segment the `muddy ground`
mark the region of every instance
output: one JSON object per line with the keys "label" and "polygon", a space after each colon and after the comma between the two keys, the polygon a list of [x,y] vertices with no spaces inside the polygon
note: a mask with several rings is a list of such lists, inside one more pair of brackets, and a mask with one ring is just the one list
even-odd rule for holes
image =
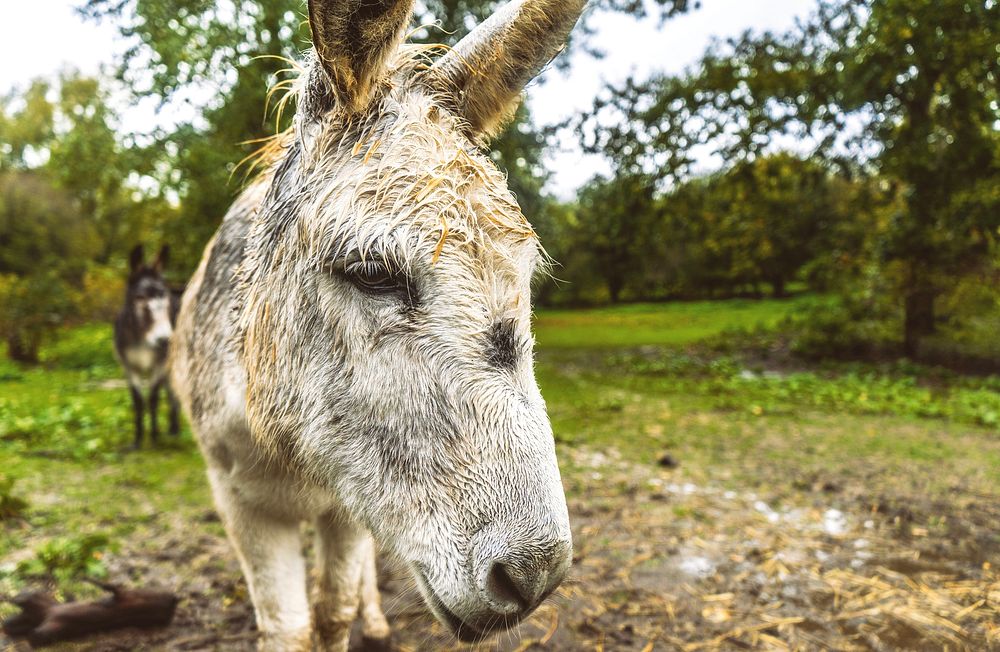
{"label": "muddy ground", "polygon": [[[785,488],[768,494],[744,493],[685,482],[670,468],[626,463],[613,452],[572,451],[574,472],[567,478],[576,549],[571,580],[525,624],[478,648],[504,650],[636,650],[792,649],[883,650],[907,649],[1000,650],[1000,580],[997,535],[1000,507],[994,498],[960,490],[936,501],[917,495],[871,495],[860,481],[818,477],[774,484]],[[160,535],[144,541],[127,541],[108,563],[113,580],[175,588],[183,599],[171,627],[149,632],[125,632],[62,648],[77,650],[252,650],[255,638],[252,613],[236,562],[218,528],[164,522]],[[426,613],[405,576],[384,567],[384,602],[399,650],[462,650]],[[206,509],[202,519],[209,525],[216,517]],[[7,641],[4,649],[27,649]]]}

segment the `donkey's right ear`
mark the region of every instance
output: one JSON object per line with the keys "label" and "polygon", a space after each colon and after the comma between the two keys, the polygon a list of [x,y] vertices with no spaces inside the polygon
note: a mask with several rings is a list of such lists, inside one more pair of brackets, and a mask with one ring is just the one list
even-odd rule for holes
{"label": "donkey's right ear", "polygon": [[453,97],[455,108],[471,129],[471,135],[478,140],[485,140],[496,134],[513,115],[523,88],[534,77],[563,49],[569,34],[587,4],[587,0],[510,0],[460,41],[454,48],[435,62],[428,77],[432,86],[444,91],[444,97]]}
{"label": "donkey's right ear", "polygon": [[142,243],[134,247],[130,253],[129,259],[130,269],[131,272],[135,272],[143,265],[144,259],[144,249]]}
{"label": "donkey's right ear", "polygon": [[169,245],[165,244],[161,246],[161,247],[154,262],[153,267],[160,274],[166,266],[169,260],[169,255],[170,249]]}
{"label": "donkey's right ear", "polygon": [[309,20],[317,59],[327,78],[338,106],[350,113],[360,111],[368,105],[372,98],[374,90],[385,71],[387,62],[402,42],[412,13],[413,0],[308,0]]}

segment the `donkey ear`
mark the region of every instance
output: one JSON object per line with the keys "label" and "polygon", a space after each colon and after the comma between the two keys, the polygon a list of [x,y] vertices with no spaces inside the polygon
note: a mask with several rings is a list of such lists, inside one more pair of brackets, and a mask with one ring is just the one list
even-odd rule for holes
{"label": "donkey ear", "polygon": [[130,253],[129,259],[130,271],[133,272],[137,271],[143,264],[144,260],[144,249],[142,243],[134,247]]}
{"label": "donkey ear", "polygon": [[460,114],[467,122],[477,136],[493,137],[514,113],[524,86],[540,72],[563,48],[570,32],[587,4],[587,0],[514,0],[499,9],[464,38],[451,50],[436,62],[430,73],[431,83],[440,86],[454,97]]}
{"label": "donkey ear", "polygon": [[309,18],[316,55],[328,79],[338,103],[349,112],[361,110],[370,102],[373,90],[385,70],[386,62],[403,40],[412,12],[413,0],[308,0]]}
{"label": "donkey ear", "polygon": [[153,266],[157,273],[161,273],[168,263],[170,249],[169,245],[163,244],[160,249]]}

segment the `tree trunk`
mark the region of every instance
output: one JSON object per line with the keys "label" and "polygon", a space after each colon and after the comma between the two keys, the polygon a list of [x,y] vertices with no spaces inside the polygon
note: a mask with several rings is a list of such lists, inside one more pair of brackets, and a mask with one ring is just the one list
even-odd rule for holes
{"label": "tree trunk", "polygon": [[907,291],[904,302],[904,351],[906,355],[912,358],[916,357],[919,351],[919,342],[923,337],[933,334],[935,330],[935,318],[934,309],[935,293],[933,289],[925,286],[918,286]]}
{"label": "tree trunk", "polygon": [[607,283],[611,302],[616,304],[619,302],[622,288],[624,284],[620,279],[610,279]]}
{"label": "tree trunk", "polygon": [[34,345],[33,341],[26,342],[18,334],[14,334],[7,337],[8,351],[8,358],[13,361],[34,364],[38,362],[38,346]]}
{"label": "tree trunk", "polygon": [[777,278],[771,280],[772,290],[774,298],[784,298],[786,295],[786,284],[784,279]]}

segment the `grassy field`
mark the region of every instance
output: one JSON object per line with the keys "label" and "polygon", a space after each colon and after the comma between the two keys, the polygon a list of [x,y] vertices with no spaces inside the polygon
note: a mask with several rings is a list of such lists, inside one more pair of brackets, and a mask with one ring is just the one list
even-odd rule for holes
{"label": "grassy field", "polygon": [[[570,502],[579,561],[562,601],[522,628],[522,642],[502,649],[688,649],[756,645],[764,635],[790,647],[985,649],[1000,646],[998,565],[1000,502],[1000,378],[970,378],[910,365],[775,366],[726,353],[703,342],[737,328],[771,327],[798,305],[794,300],[709,302],[627,306],[584,311],[541,311],[537,319],[538,377],[548,403]],[[80,581],[90,575],[176,586],[185,597],[177,630],[141,640],[141,646],[169,648],[183,636],[212,649],[246,649],[250,619],[245,590],[212,509],[200,459],[188,431],[154,449],[126,455],[132,427],[127,392],[111,355],[109,327],[91,326],[73,330],[44,352],[42,367],[28,369],[0,362],[0,596],[44,584],[66,594],[90,596],[97,590]],[[395,608],[401,647],[415,650],[439,631],[414,608]],[[854,595],[861,615],[840,618]]]}
{"label": "grassy field", "polygon": [[536,339],[540,349],[631,347],[646,345],[684,345],[717,335],[727,330],[772,326],[800,306],[814,300],[810,296],[789,300],[761,300],[739,299],[722,302],[700,301],[663,304],[633,304],[585,310],[547,310],[539,312],[536,319]]}

